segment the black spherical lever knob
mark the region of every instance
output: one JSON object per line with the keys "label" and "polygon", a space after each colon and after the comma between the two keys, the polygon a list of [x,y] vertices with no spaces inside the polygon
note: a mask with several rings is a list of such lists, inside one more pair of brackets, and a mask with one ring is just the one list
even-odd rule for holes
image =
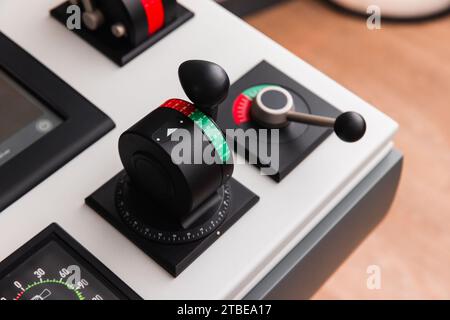
{"label": "black spherical lever knob", "polygon": [[334,130],[337,136],[342,140],[346,142],[355,142],[361,139],[364,135],[366,131],[366,123],[363,117],[359,114],[355,112],[346,112],[337,117],[334,126]]}
{"label": "black spherical lever knob", "polygon": [[216,120],[218,105],[225,100],[228,94],[230,83],[229,77],[223,68],[215,63],[199,60],[189,60],[180,65],[179,70],[179,78],[183,89],[190,100],[203,112],[212,118]]}

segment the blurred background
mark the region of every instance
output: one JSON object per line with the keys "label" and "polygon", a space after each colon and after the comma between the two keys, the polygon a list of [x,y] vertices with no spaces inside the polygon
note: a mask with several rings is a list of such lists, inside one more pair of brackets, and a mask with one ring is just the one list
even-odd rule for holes
{"label": "blurred background", "polygon": [[[321,71],[396,120],[401,126],[395,141],[396,145],[406,156],[401,184],[395,201],[387,217],[334,274],[316,295],[316,299],[450,299],[450,29],[449,0],[335,0],[346,9],[328,1],[308,0],[229,0],[220,2],[228,9],[241,16],[249,23]],[[369,290],[366,285],[367,269],[371,264],[381,267],[381,290]],[[376,3],[381,10],[381,26],[375,25],[376,19],[368,21],[367,6]]]}

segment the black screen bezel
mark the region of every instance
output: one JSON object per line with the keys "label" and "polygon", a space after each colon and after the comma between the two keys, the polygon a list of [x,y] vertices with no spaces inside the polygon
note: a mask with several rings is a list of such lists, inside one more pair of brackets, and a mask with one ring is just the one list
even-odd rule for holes
{"label": "black screen bezel", "polygon": [[0,212],[57,170],[105,134],[115,127],[112,120],[52,72],[0,32],[0,69],[8,76],[55,113],[63,119],[63,123],[5,163],[0,168]]}
{"label": "black screen bezel", "polygon": [[81,264],[86,267],[91,274],[103,284],[121,300],[142,300],[142,298],[137,294],[110,270],[57,224],[53,223],[38,234],[0,263],[0,279],[2,279],[24,263],[25,261],[50,242],[55,241],[59,245],[70,255]]}

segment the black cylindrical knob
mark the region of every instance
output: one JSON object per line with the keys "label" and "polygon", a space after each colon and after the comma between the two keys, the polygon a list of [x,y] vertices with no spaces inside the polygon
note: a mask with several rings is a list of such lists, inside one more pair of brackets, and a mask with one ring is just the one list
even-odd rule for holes
{"label": "black cylindrical knob", "polygon": [[170,137],[174,130],[181,129],[186,130],[191,137],[201,137],[204,133],[190,118],[176,110],[165,108],[158,108],[121,135],[119,142],[119,152],[122,163],[135,189],[151,201],[157,202],[161,208],[166,209],[165,214],[170,214],[181,220],[188,215],[216,192],[232,175],[233,165],[229,163],[218,163],[208,164],[195,162],[194,155],[203,155],[207,147],[211,150],[211,142],[207,139],[203,139],[199,145],[192,140],[189,150],[193,156],[189,162],[183,163],[177,163],[173,161],[173,153],[179,142],[173,141]]}

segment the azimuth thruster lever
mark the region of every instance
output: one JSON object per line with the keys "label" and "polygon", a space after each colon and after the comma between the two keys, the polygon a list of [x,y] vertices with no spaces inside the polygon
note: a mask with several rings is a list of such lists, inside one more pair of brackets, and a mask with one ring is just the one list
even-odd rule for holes
{"label": "azimuth thruster lever", "polygon": [[175,98],[168,100],[122,134],[119,140],[119,153],[124,169],[85,200],[95,210],[174,276],[179,274],[227,230],[260,199],[256,195],[232,177],[234,168],[231,150],[221,129],[215,122],[218,105],[226,99],[230,85],[228,74],[216,63],[192,59],[179,66],[179,80],[186,94],[192,102]]}
{"label": "azimuth thruster lever", "polygon": [[[122,135],[119,141],[119,151],[123,165],[134,187],[145,194],[154,201],[158,202],[159,207],[167,209],[166,215],[186,226],[192,221],[200,217],[218,199],[217,192],[231,177],[233,168],[230,149],[222,132],[214,121],[214,115],[219,104],[226,98],[230,84],[228,77],[224,70],[216,64],[199,60],[184,62],[179,69],[179,79],[187,95],[195,104],[179,99],[173,99],[169,100]],[[179,154],[174,150],[181,145],[171,140],[171,136],[183,128],[188,137],[193,139],[189,150],[183,150],[192,156],[181,164],[174,160],[173,155]],[[213,163],[209,164],[204,163],[202,158],[208,146],[219,159]],[[195,143],[196,137],[206,137],[201,144]],[[195,164],[195,158],[200,160]]]}
{"label": "azimuth thruster lever", "polygon": [[268,86],[259,92],[251,109],[251,117],[253,121],[266,128],[282,128],[286,127],[292,122],[300,123],[317,126],[328,127],[333,128],[337,136],[342,140],[346,142],[355,142],[361,139],[364,135],[366,131],[366,123],[363,117],[359,114],[355,112],[346,112],[335,118],[326,117],[297,112],[294,110],[294,99],[289,91],[279,86]]}

